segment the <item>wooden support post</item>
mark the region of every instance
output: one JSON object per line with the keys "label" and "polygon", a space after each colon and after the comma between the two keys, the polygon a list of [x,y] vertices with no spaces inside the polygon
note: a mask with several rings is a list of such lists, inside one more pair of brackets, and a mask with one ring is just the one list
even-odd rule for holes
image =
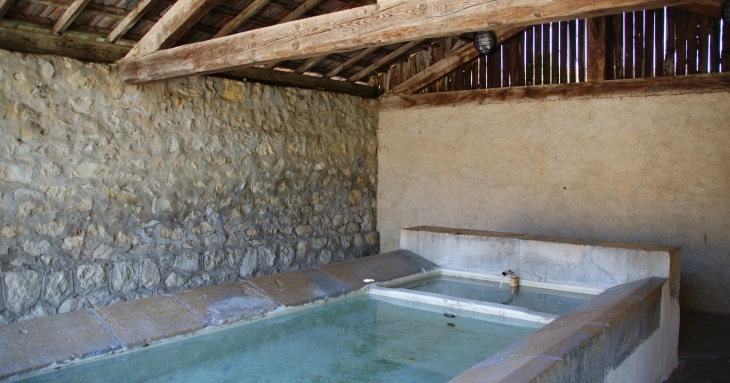
{"label": "wooden support post", "polygon": [[120,39],[147,11],[155,2],[157,0],[141,0],[129,14],[123,19],[119,23],[106,38],[105,42],[113,43]]}
{"label": "wooden support post", "polygon": [[125,59],[136,59],[152,53],[159,50],[171,47],[185,33],[212,8],[218,3],[218,0],[178,0],[165,14],[132,49]]}
{"label": "wooden support post", "polygon": [[71,6],[67,9],[57,21],[52,29],[51,33],[58,35],[62,34],[68,27],[78,16],[90,0],[75,0]]}
{"label": "wooden support post", "polygon": [[0,18],[2,18],[9,9],[12,8],[13,4],[14,4],[15,0],[0,0]]}

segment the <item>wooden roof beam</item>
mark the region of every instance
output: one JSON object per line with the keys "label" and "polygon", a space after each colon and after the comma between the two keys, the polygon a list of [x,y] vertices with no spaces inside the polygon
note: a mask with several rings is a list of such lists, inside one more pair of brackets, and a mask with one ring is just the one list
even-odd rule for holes
{"label": "wooden roof beam", "polygon": [[221,76],[229,77],[262,83],[270,85],[295,87],[309,89],[314,89],[349,94],[361,97],[370,98],[377,98],[377,89],[373,86],[357,84],[345,81],[331,80],[327,78],[260,68],[245,68],[238,70],[229,72],[221,73]]}
{"label": "wooden roof beam", "polygon": [[348,81],[354,82],[359,80],[364,77],[368,74],[387,64],[392,61],[397,57],[405,53],[416,45],[420,44],[423,40],[416,40],[405,44],[390,53],[374,63],[363,69],[354,75],[348,78]]}
{"label": "wooden roof beam", "polygon": [[124,35],[147,11],[155,2],[157,0],[141,0],[119,23],[106,38],[105,42],[114,43]]}
{"label": "wooden roof beam", "polygon": [[69,57],[88,62],[113,62],[125,56],[131,48],[115,44],[101,43],[64,36],[60,36],[48,33],[38,33],[15,29],[0,27],[0,48],[12,51],[39,54],[53,54],[66,57]]}
{"label": "wooden roof beam", "polygon": [[324,76],[330,78],[335,76],[341,72],[341,71],[350,67],[361,60],[366,56],[372,53],[380,48],[379,46],[375,46],[364,49],[346,61],[336,67]]}
{"label": "wooden roof beam", "polygon": [[305,72],[320,62],[325,58],[327,57],[326,53],[325,55],[318,56],[311,58],[305,62],[305,63],[295,70],[295,72],[301,74]]}
{"label": "wooden roof beam", "polygon": [[218,0],[178,0],[175,4],[170,7],[164,15],[144,36],[129,53],[125,58],[133,59],[142,57],[158,50],[168,48],[180,39],[183,35],[218,3]]}
{"label": "wooden roof beam", "polygon": [[243,10],[234,18],[227,23],[218,33],[213,36],[213,38],[223,37],[229,34],[254,15],[262,8],[270,2],[270,0],[254,0],[250,5]]}
{"label": "wooden roof beam", "polygon": [[16,0],[0,0],[0,18],[2,18],[5,14],[13,5],[15,1]]}
{"label": "wooden roof beam", "polygon": [[[322,0],[306,0],[303,4],[283,18],[278,24],[280,24],[295,20],[297,18],[316,6]],[[265,65],[265,68],[272,69],[281,63],[281,61],[276,61]]]}
{"label": "wooden roof beam", "polygon": [[120,77],[127,83],[141,83],[232,70],[255,65],[317,56],[327,53],[345,52],[368,47],[489,29],[525,27],[541,23],[614,14],[627,11],[688,3],[692,0],[562,0],[558,1],[508,0],[487,1],[481,0],[391,0],[381,4],[365,6],[313,17],[156,52],[133,60],[124,58],[119,64]]}
{"label": "wooden roof beam", "polygon": [[[450,55],[434,64],[423,71],[406,80],[386,93],[385,96],[400,95],[409,95],[427,86],[463,65],[479,57],[479,52],[474,48],[473,44],[465,44],[453,51]],[[525,29],[521,27],[504,32],[497,32],[497,43],[499,44]]]}
{"label": "wooden roof beam", "polygon": [[83,11],[84,7],[88,4],[90,0],[75,0],[71,6],[64,12],[53,27],[51,33],[58,35],[62,34],[77,17]]}

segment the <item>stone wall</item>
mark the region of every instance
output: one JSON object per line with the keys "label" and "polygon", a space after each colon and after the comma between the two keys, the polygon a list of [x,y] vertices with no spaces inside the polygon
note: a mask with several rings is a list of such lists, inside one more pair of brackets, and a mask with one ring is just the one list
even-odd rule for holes
{"label": "stone wall", "polygon": [[697,92],[691,94],[636,97],[607,97],[579,100],[529,101],[381,111],[378,135],[378,225],[383,252],[399,248],[400,228],[423,225],[681,246],[681,276],[680,301],[683,308],[730,313],[730,124],[730,92],[708,93]]}
{"label": "stone wall", "polygon": [[82,63],[68,58],[17,54],[0,50],[0,244],[1,278],[0,323],[109,304],[125,300],[238,280],[245,278],[359,257],[379,252],[379,237],[375,231],[376,149],[377,102],[344,95],[200,77],[142,86],[124,86],[118,79],[115,66]]}

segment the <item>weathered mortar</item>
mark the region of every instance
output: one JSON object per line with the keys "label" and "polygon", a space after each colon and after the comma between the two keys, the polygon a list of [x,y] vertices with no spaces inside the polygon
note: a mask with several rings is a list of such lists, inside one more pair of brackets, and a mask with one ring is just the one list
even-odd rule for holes
{"label": "weathered mortar", "polygon": [[143,86],[125,86],[118,80],[115,66],[84,63],[55,56],[24,55],[0,50],[0,212],[0,245],[1,277],[0,323],[109,304],[124,300],[205,286],[352,258],[379,252],[379,238],[375,230],[376,151],[377,101],[317,91],[272,87],[202,76]]}

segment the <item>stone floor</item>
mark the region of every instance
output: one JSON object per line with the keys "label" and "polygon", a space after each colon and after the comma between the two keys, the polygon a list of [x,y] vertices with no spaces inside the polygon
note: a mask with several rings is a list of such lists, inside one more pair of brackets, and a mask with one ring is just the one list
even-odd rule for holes
{"label": "stone floor", "polygon": [[730,316],[704,313],[694,311],[682,310],[680,320],[679,365],[665,383],[726,383],[730,383]]}

